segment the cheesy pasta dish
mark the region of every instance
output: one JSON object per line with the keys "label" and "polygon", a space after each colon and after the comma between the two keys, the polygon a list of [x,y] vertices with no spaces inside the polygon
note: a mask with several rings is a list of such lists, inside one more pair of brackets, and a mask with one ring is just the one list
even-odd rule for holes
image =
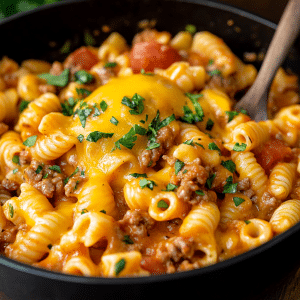
{"label": "cheesy pasta dish", "polygon": [[257,71],[253,65],[245,63],[235,55],[222,39],[207,31],[196,32],[194,25],[188,25],[186,29],[173,36],[168,32],[160,32],[154,29],[145,29],[135,35],[130,46],[119,33],[112,32],[99,47],[84,46],[70,53],[63,62],[49,62],[32,59],[25,60],[20,65],[8,57],[3,57],[0,63],[0,230],[1,253],[9,258],[41,268],[75,275],[113,277],[158,275],[201,268],[227,259],[259,246],[296,224],[300,219],[300,180],[299,147],[300,109],[297,77],[280,68],[273,82],[269,97],[269,120],[256,123],[247,114],[247,110],[234,111],[234,106],[241,93],[245,93],[254,81]]}

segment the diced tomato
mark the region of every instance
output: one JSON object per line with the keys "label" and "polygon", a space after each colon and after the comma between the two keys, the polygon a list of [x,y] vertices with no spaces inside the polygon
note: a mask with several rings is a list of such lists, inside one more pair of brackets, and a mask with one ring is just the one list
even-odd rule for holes
{"label": "diced tomato", "polygon": [[160,275],[166,273],[165,267],[163,265],[160,261],[155,258],[150,256],[146,256],[145,258],[144,256],[141,262],[141,267],[145,270],[149,272],[153,275]]}
{"label": "diced tomato", "polygon": [[89,70],[99,61],[97,55],[95,54],[90,50],[86,47],[83,46],[73,52],[66,58],[65,63],[65,67],[68,68],[77,67],[75,66],[80,66],[80,68],[88,71]]}
{"label": "diced tomato", "polygon": [[164,45],[154,41],[149,41],[145,42],[136,43],[133,47],[130,53],[130,59],[131,67],[134,73],[139,73],[143,69],[148,72],[153,72],[155,67],[156,68],[166,69],[173,63],[181,60],[181,57],[177,51],[173,48],[167,45]]}
{"label": "diced tomato", "polygon": [[292,154],[291,148],[285,145],[283,141],[279,140],[271,140],[265,144],[262,150],[258,156],[257,159],[266,172],[268,175],[274,166],[277,163],[288,157]]}

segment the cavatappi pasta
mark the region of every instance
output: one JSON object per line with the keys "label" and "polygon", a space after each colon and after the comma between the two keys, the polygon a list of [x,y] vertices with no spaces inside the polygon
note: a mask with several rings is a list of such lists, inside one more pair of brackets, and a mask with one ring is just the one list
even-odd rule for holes
{"label": "cavatappi pasta", "polygon": [[220,38],[209,32],[180,32],[173,37],[167,32],[146,29],[134,36],[131,46],[119,33],[114,32],[98,47],[84,46],[69,54],[63,62],[48,62],[30,59],[19,64],[5,56],[0,62],[0,238],[1,252],[8,257],[34,266],[75,275],[112,277],[129,276],[144,276],[189,270],[217,263],[259,246],[296,224],[300,219],[300,109],[297,77],[280,68],[271,87],[269,107],[273,119],[257,123],[252,121],[245,110],[234,111],[235,98],[250,87],[258,73],[253,65],[242,62]]}

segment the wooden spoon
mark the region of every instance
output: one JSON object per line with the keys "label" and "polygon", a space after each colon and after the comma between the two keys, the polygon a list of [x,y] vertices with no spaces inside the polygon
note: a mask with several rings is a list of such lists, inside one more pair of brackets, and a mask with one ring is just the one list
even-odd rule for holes
{"label": "wooden spoon", "polygon": [[287,5],[284,11],[277,28],[269,47],[262,65],[256,79],[250,89],[236,105],[236,109],[238,110],[242,108],[246,109],[252,119],[256,121],[266,120],[268,118],[267,111],[267,101],[269,88],[278,69],[281,65],[286,57],[290,48],[294,42],[298,34],[300,25],[300,0],[290,0]]}

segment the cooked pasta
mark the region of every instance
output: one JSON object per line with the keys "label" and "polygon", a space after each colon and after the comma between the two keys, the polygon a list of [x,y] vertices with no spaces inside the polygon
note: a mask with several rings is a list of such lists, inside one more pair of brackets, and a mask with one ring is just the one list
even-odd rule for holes
{"label": "cooked pasta", "polygon": [[237,100],[254,82],[257,72],[254,65],[246,64],[234,54],[222,39],[207,31],[195,32],[181,31],[173,37],[170,32],[147,28],[136,34],[130,44],[120,33],[112,32],[104,42],[96,47],[83,46],[70,53],[64,61],[49,62],[33,59],[24,60],[20,65],[6,56],[0,62],[0,243],[3,254],[12,259],[38,267],[73,275],[98,277],[147,276],[191,270],[220,262],[259,246],[292,227],[300,221],[300,168],[299,147],[300,109],[297,77],[279,69],[273,82],[270,94],[269,113],[275,118],[255,123],[244,110],[235,111],[234,106]]}

